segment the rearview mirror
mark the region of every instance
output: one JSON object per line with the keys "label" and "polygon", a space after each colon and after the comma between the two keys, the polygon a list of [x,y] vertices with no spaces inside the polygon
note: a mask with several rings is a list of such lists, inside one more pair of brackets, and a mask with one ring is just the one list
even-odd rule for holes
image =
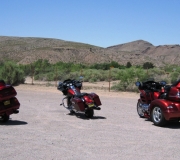
{"label": "rearview mirror", "polygon": [[159,81],[160,85],[165,86],[166,84],[166,82],[165,81],[161,81],[160,83]]}
{"label": "rearview mirror", "polygon": [[141,83],[139,81],[134,84],[138,87],[141,86]]}

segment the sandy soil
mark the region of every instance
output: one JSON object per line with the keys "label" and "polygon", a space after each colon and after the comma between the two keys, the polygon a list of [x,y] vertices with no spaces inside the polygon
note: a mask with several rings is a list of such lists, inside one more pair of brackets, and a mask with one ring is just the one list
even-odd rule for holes
{"label": "sandy soil", "polygon": [[108,90],[83,90],[83,92],[96,92],[100,97],[102,104],[100,111],[96,111],[93,119],[87,119],[83,114],[77,113],[74,115],[68,115],[69,111],[59,105],[63,96],[54,86],[46,87],[47,86],[31,85],[26,84],[15,87],[18,93],[17,97],[21,104],[20,113],[16,115],[11,115],[11,118],[7,124],[0,123],[1,131],[1,139],[0,160],[41,160],[81,160],[99,159],[106,160],[118,160],[116,159],[135,160],[143,159],[150,160],[177,160],[180,156],[179,152],[180,148],[179,140],[180,136],[180,124],[178,123],[171,124],[165,127],[156,127],[148,120],[139,118],[136,112],[136,105],[138,97],[137,93],[108,92]]}

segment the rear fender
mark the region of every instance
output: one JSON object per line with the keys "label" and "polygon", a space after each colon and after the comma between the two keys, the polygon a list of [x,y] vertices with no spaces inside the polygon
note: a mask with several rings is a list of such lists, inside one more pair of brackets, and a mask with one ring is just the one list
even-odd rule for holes
{"label": "rear fender", "polygon": [[[156,106],[160,107],[166,120],[169,120],[169,115],[170,113],[174,113],[178,112],[178,109],[175,104],[171,101],[163,99],[157,99],[153,101],[150,106],[150,115],[152,111],[155,106]],[[172,107],[174,108],[169,108]]]}
{"label": "rear fender", "polygon": [[168,106],[172,104],[172,102],[164,99],[157,99],[153,101],[152,101],[150,105],[150,109],[149,107],[150,111],[151,112],[155,106],[159,106],[162,110],[162,111],[166,111]]}

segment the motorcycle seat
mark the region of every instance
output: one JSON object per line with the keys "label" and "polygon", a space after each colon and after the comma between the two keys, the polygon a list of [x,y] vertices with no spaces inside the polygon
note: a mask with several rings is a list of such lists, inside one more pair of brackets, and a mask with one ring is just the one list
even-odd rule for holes
{"label": "motorcycle seat", "polygon": [[86,93],[80,93],[75,96],[79,98],[80,98],[88,94]]}
{"label": "motorcycle seat", "polygon": [[166,93],[170,93],[169,92],[172,86],[170,85],[168,85],[164,87]]}

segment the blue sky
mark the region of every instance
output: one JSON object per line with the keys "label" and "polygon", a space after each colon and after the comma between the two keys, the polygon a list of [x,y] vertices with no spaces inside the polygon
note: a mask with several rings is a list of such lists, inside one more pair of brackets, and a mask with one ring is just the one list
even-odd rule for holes
{"label": "blue sky", "polygon": [[130,42],[141,39],[149,42],[156,46],[159,45],[180,44],[180,0],[0,0],[0,36],[36,37],[54,38],[71,41],[86,43],[102,47],[108,47],[114,45]]}

